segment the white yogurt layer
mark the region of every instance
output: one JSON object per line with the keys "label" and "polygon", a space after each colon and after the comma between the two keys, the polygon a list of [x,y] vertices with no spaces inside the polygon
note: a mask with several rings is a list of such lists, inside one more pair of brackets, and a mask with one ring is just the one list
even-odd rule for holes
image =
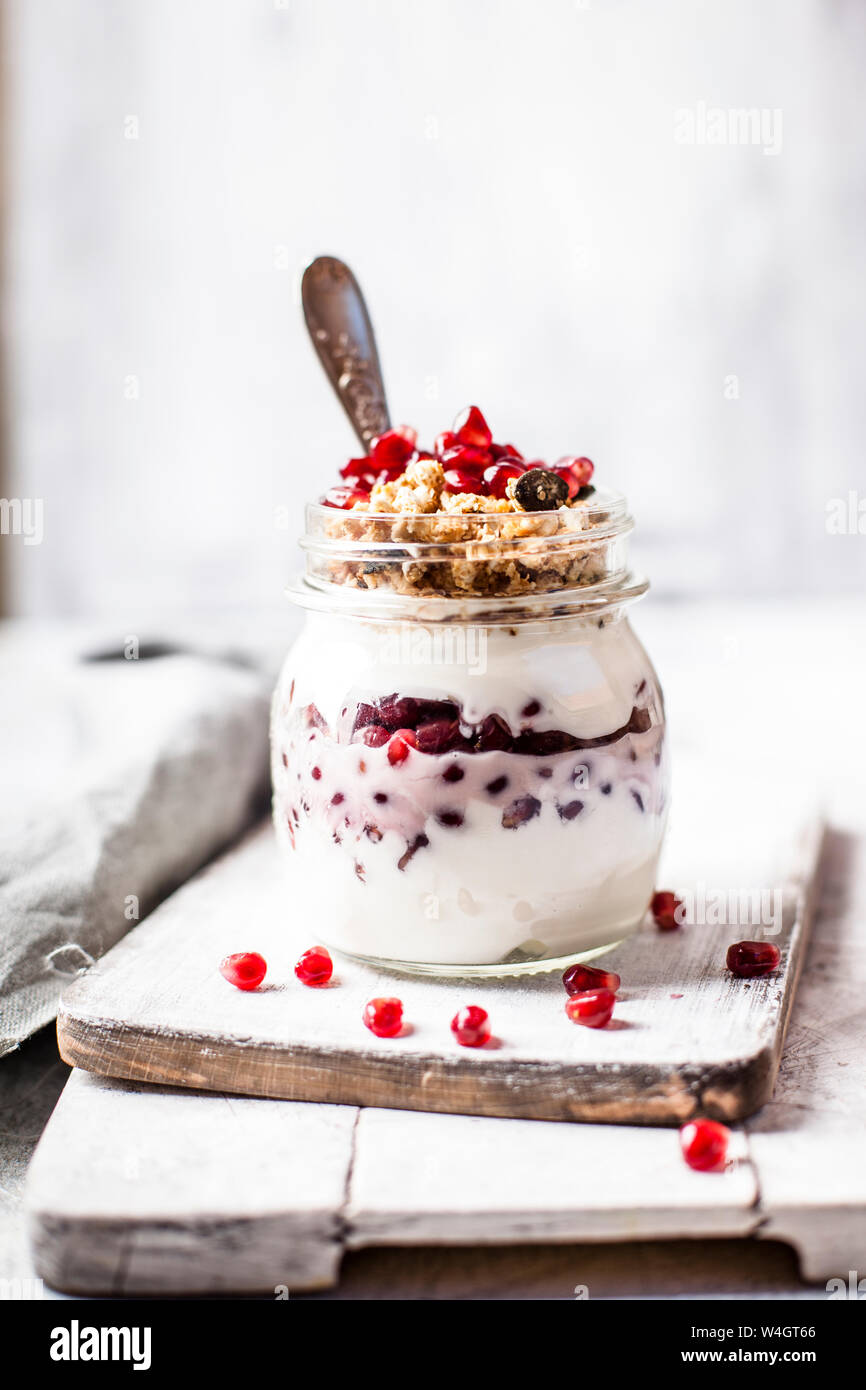
{"label": "white yogurt layer", "polygon": [[[554,958],[610,944],[636,929],[652,892],[666,815],[667,773],[659,690],[649,661],[625,619],[548,622],[486,629],[448,649],[417,640],[417,624],[398,628],[316,614],[287,660],[274,700],[272,727],[275,825],[291,862],[291,912],[315,924],[317,936],[338,949],[391,961],[435,965],[497,965],[513,954]],[[511,729],[558,730],[582,739],[600,738],[628,725],[633,709],[647,711],[649,728],[623,735],[615,743],[542,757],[508,751],[424,753],[414,748],[403,762],[390,763],[387,744],[373,748],[351,739],[354,708],[392,694],[456,702],[465,723],[478,724],[492,713],[505,718]],[[306,712],[313,705],[326,727]]]}

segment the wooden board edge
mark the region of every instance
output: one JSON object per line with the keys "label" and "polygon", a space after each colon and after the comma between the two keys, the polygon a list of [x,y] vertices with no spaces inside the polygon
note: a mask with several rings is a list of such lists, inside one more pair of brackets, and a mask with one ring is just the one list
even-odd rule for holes
{"label": "wooden board edge", "polygon": [[297,1048],[290,1054],[271,1044],[246,1043],[248,1085],[237,1084],[237,1044],[219,1045],[212,1038],[188,1036],[180,1053],[175,1035],[156,1029],[116,1028],[112,1021],[61,1014],[58,1018],[58,1047],[65,1062],[82,1070],[139,1083],[312,1102],[493,1117],[632,1125],[677,1126],[699,1113],[731,1123],[744,1119],[764,1103],[771,1092],[777,1064],[776,1047],[764,1045],[752,1055],[709,1066],[674,1067],[664,1074],[647,1062],[624,1066],[618,1074],[619,1094],[611,1099],[609,1079],[589,1063],[574,1067],[570,1076],[559,1064],[507,1061],[486,1074],[459,1058],[429,1057],[419,1084],[413,1072],[418,1059],[406,1054],[355,1056],[356,1070],[348,1070],[332,1052]]}

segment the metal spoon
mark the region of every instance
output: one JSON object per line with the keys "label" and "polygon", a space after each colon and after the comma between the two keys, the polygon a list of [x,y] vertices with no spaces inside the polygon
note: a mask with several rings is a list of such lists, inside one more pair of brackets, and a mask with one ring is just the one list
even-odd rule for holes
{"label": "metal spoon", "polygon": [[335,257],[324,256],[314,259],[305,270],[302,281],[302,302],[305,319],[314,347],[366,453],[373,438],[387,430],[390,424],[383,380],[372,326],[365,302],[354,275],[347,265]]}

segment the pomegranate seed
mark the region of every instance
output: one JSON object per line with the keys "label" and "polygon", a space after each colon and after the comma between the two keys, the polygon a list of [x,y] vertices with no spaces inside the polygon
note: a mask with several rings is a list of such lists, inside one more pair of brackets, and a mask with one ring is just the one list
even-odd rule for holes
{"label": "pomegranate seed", "polygon": [[333,964],[331,956],[325,947],[316,946],[303,952],[295,967],[295,973],[297,977],[303,984],[313,987],[324,985],[330,980],[333,972]]}
{"label": "pomegranate seed", "polygon": [[742,978],[752,978],[768,974],[778,968],[780,961],[780,951],[773,943],[743,941],[731,945],[728,949],[726,959],[727,968],[735,975]]}
{"label": "pomegranate seed", "polygon": [[381,725],[369,725],[360,731],[360,741],[365,745],[369,747],[379,747],[386,743],[390,737],[389,731]]}
{"label": "pomegranate seed", "polygon": [[470,493],[484,495],[487,491],[486,485],[478,473],[461,468],[450,468],[444,471],[444,490],[450,493]]}
{"label": "pomegranate seed", "polygon": [[363,1012],[363,1020],[367,1028],[378,1037],[386,1038],[395,1036],[401,1031],[403,1019],[403,1004],[398,998],[377,997],[367,1003]]}
{"label": "pomegranate seed", "polygon": [[581,487],[573,470],[570,466],[556,465],[552,471],[566,482],[569,490],[568,500],[573,500]]}
{"label": "pomegranate seed", "polygon": [[607,988],[585,990],[567,999],[565,1010],[572,1022],[593,1028],[603,1027],[610,1021],[616,1000],[614,992]]}
{"label": "pomegranate seed", "polygon": [[652,897],[650,906],[653,917],[657,926],[662,930],[673,930],[678,928],[682,920],[682,912],[678,917],[677,914],[683,906],[682,900],[669,891],[657,891]]}
{"label": "pomegranate seed", "polygon": [[467,1047],[479,1047],[483,1045],[489,1040],[491,1032],[488,1014],[484,1009],[479,1006],[472,1005],[461,1008],[451,1021],[451,1030],[458,1043]]}
{"label": "pomegranate seed", "polygon": [[464,444],[475,446],[487,450],[492,442],[492,434],[480,410],[475,406],[469,406],[457,418],[454,423],[454,430],[459,441]]}
{"label": "pomegranate seed", "polygon": [[485,469],[483,477],[489,494],[496,498],[503,499],[506,495],[507,483],[512,479],[520,477],[524,471],[522,465],[509,460],[494,464]]}
{"label": "pomegranate seed", "polygon": [[679,1131],[681,1148],[686,1162],[692,1169],[699,1171],[721,1171],[726,1163],[730,1132],[727,1127],[715,1121],[701,1119],[683,1125]]}
{"label": "pomegranate seed", "polygon": [[444,453],[441,459],[443,467],[462,467],[480,474],[492,461],[492,456],[489,451],[477,447],[458,444]]}
{"label": "pomegranate seed", "polygon": [[569,995],[575,995],[582,992],[600,989],[606,989],[615,994],[621,983],[621,977],[614,972],[609,972],[580,964],[575,964],[568,968],[564,973],[562,978],[565,988]]}
{"label": "pomegranate seed", "polygon": [[452,431],[445,431],[437,435],[434,446],[435,454],[440,457],[448,450],[457,444],[457,435]]}
{"label": "pomegranate seed", "polygon": [[591,460],[585,457],[580,457],[571,461],[572,470],[575,474],[581,487],[586,486],[590,481],[594,472],[594,465]]}
{"label": "pomegranate seed", "polygon": [[219,969],[224,978],[239,989],[247,991],[257,988],[264,978],[267,970],[266,962],[260,954],[253,952],[242,952],[229,955],[220,962]]}
{"label": "pomegranate seed", "polygon": [[322,505],[339,509],[350,509],[358,502],[368,502],[368,493],[360,489],[343,486],[334,486],[326,493]]}
{"label": "pomegranate seed", "polygon": [[371,444],[371,457],[378,467],[404,466],[415,451],[417,432],[408,426],[400,426],[387,431],[374,439]]}
{"label": "pomegranate seed", "polygon": [[490,452],[494,461],[498,462],[506,459],[523,463],[524,459],[522,453],[510,444],[497,444],[495,443],[490,446]]}
{"label": "pomegranate seed", "polygon": [[371,474],[375,473],[372,461],[370,457],[367,456],[363,457],[350,459],[339,471],[342,478],[360,478],[367,474]]}
{"label": "pomegranate seed", "polygon": [[411,748],[417,748],[417,738],[415,732],[410,729],[400,729],[392,737],[388,747],[388,761],[393,765],[401,763],[407,758]]}

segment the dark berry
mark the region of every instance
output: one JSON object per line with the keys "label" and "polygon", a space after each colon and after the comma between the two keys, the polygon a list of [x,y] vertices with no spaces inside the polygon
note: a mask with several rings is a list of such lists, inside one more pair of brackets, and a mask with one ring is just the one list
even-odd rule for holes
{"label": "dark berry", "polygon": [[507,788],[509,781],[508,777],[504,774],[497,777],[487,784],[485,790],[492,796],[497,795]]}
{"label": "dark berry", "polygon": [[503,811],[501,824],[505,828],[516,828],[524,824],[536,816],[541,808],[541,802],[530,794],[517,799],[507,808]]}
{"label": "dark berry", "polygon": [[534,468],[522,474],[515,484],[513,491],[516,500],[525,511],[539,511],[556,509],[567,502],[569,494],[568,484],[554,472],[541,468]]}

